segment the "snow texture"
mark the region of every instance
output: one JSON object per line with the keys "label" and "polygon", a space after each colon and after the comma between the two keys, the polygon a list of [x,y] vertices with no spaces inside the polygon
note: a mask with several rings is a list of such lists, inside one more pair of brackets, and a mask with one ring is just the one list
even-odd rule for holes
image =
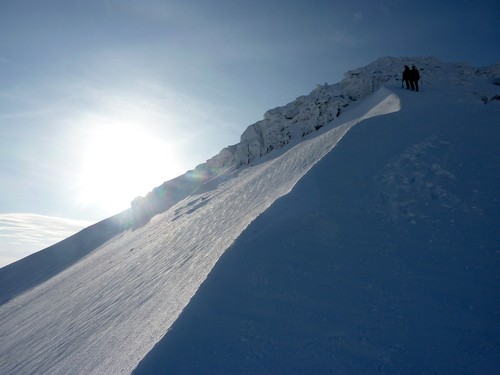
{"label": "snow texture", "polygon": [[[482,70],[461,64],[444,64],[432,58],[411,59],[385,58],[348,73],[340,84],[321,86],[286,106],[267,112],[263,120],[247,128],[238,145],[228,147],[204,165],[154,190],[150,195],[135,202],[132,210],[91,227],[65,246],[52,247],[0,270],[0,374],[130,374],[197,374],[246,373],[425,374],[430,373],[495,374],[500,366],[498,222],[500,218],[498,164],[499,120],[499,64]],[[400,89],[401,65],[416,63],[423,78],[420,93]],[[61,263],[67,249],[73,256]]]}

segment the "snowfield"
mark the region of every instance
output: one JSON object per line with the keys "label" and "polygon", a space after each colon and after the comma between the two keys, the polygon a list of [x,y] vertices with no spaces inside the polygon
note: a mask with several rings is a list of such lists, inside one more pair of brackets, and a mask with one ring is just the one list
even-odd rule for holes
{"label": "snowfield", "polygon": [[[391,374],[451,373],[495,374],[500,365],[498,222],[500,218],[498,164],[500,103],[499,64],[479,70],[462,64],[445,64],[429,58],[415,59],[384,58],[346,74],[346,79],[335,85],[319,87],[291,104],[267,112],[263,120],[246,129],[239,144],[231,146],[192,172],[210,176],[140,224],[102,236],[104,224],[94,226],[85,236],[89,244],[60,271],[50,268],[52,258],[64,253],[64,247],[28,258],[0,270],[0,293],[7,295],[0,307],[0,374],[198,374],[221,373],[276,374],[282,373]],[[415,61],[423,76],[420,93],[402,90],[398,78],[403,64]],[[28,270],[42,281],[20,288]],[[150,195],[140,205],[154,200]],[[173,187],[166,183],[159,190]]]}

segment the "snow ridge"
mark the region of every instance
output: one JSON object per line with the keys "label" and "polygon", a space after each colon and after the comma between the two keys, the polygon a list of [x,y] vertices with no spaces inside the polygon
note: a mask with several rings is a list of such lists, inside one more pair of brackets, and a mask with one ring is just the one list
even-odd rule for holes
{"label": "snow ridge", "polygon": [[[341,82],[331,85],[325,84],[317,86],[310,94],[298,97],[295,101],[283,106],[272,109],[266,112],[263,119],[247,127],[241,136],[239,143],[226,147],[213,157],[189,172],[156,188],[144,198],[140,197],[132,202],[133,221],[136,226],[148,221],[154,215],[164,211],[178,201],[199,190],[207,181],[212,180],[211,186],[229,177],[230,172],[247,166],[264,156],[271,156],[274,151],[285,150],[326,126],[338,126],[345,122],[344,115],[354,104],[374,93],[383,85],[400,82],[404,65],[417,65],[421,75],[421,85],[425,87],[445,82],[453,85],[464,86],[470,85],[473,80],[482,77],[496,84],[500,84],[500,62],[488,67],[476,68],[464,63],[444,63],[432,57],[411,58],[407,57],[382,57],[364,67],[348,71]],[[479,91],[472,94],[485,103],[500,99],[494,92]]]}
{"label": "snow ridge", "polygon": [[[500,155],[498,151],[500,102],[485,103],[474,93],[480,91],[500,95],[500,88],[487,80],[479,79],[458,87],[444,82],[417,93],[402,89],[396,81],[366,99],[365,104],[380,94],[376,109],[364,113],[366,117],[388,108],[401,108],[399,112],[373,118],[350,130],[340,143],[300,179],[290,193],[280,199],[249,225],[217,263],[169,332],[134,370],[134,375],[218,373],[259,374],[497,374],[500,367],[500,326],[498,322],[498,254],[500,207],[498,199]],[[327,131],[323,129],[316,133],[332,134],[344,125]],[[358,103],[343,118],[360,108]]]}
{"label": "snow ridge", "polygon": [[93,374],[129,374],[137,364],[165,334],[198,289],[220,257],[238,237],[249,224],[265,211],[279,198],[289,193],[295,184],[338,143],[351,127],[368,118],[400,109],[398,98],[389,89],[382,89],[359,105],[345,123],[300,142],[286,152],[263,163],[234,172],[234,177],[205,192],[187,197],[139,228],[122,232],[105,243],[72,266],[43,283],[0,306],[0,372],[7,374],[49,373],[54,374],[84,373]]}

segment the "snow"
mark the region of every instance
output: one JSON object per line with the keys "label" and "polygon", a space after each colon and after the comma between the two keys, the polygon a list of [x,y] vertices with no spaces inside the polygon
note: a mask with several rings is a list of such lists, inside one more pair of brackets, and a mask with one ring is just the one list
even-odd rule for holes
{"label": "snow", "polygon": [[247,228],[220,260],[198,292],[168,333],[140,364],[134,374],[166,373],[313,374],[373,374],[496,374],[499,368],[498,235],[500,181],[496,172],[499,162],[498,143],[500,136],[498,103],[487,107],[473,96],[466,98],[466,90],[454,87],[434,87],[422,95],[393,88],[401,100],[402,111],[368,120],[350,131],[339,144],[307,173],[288,194],[280,199]]}
{"label": "snow", "polygon": [[[499,367],[498,280],[499,164],[499,87],[491,82],[500,76],[498,66],[481,69],[424,58],[416,61],[423,77],[422,92],[404,91],[396,80],[406,59],[385,58],[346,74],[346,80],[331,86],[320,85],[311,93],[286,106],[269,111],[262,121],[248,127],[238,145],[231,146],[189,174],[205,172],[209,176],[168,201],[161,213],[126,231],[103,221],[85,232],[72,259],[51,270],[50,263],[65,249],[40,253],[0,270],[0,338],[0,374],[131,374],[180,373],[285,373],[388,374],[455,373],[494,374]],[[34,278],[31,284],[17,287],[25,276]],[[36,273],[37,263],[44,264],[35,278],[25,272]]]}

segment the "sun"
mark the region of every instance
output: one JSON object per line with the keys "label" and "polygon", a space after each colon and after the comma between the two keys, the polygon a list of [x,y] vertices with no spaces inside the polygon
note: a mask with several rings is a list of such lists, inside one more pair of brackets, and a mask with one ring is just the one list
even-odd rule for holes
{"label": "sun", "polygon": [[84,153],[79,184],[80,203],[85,206],[97,206],[109,213],[116,213],[129,207],[131,201],[139,195],[144,195],[163,182],[179,174],[180,169],[175,163],[173,155],[168,143],[152,136],[137,127],[121,124],[108,124],[95,127],[88,136],[88,143]]}

